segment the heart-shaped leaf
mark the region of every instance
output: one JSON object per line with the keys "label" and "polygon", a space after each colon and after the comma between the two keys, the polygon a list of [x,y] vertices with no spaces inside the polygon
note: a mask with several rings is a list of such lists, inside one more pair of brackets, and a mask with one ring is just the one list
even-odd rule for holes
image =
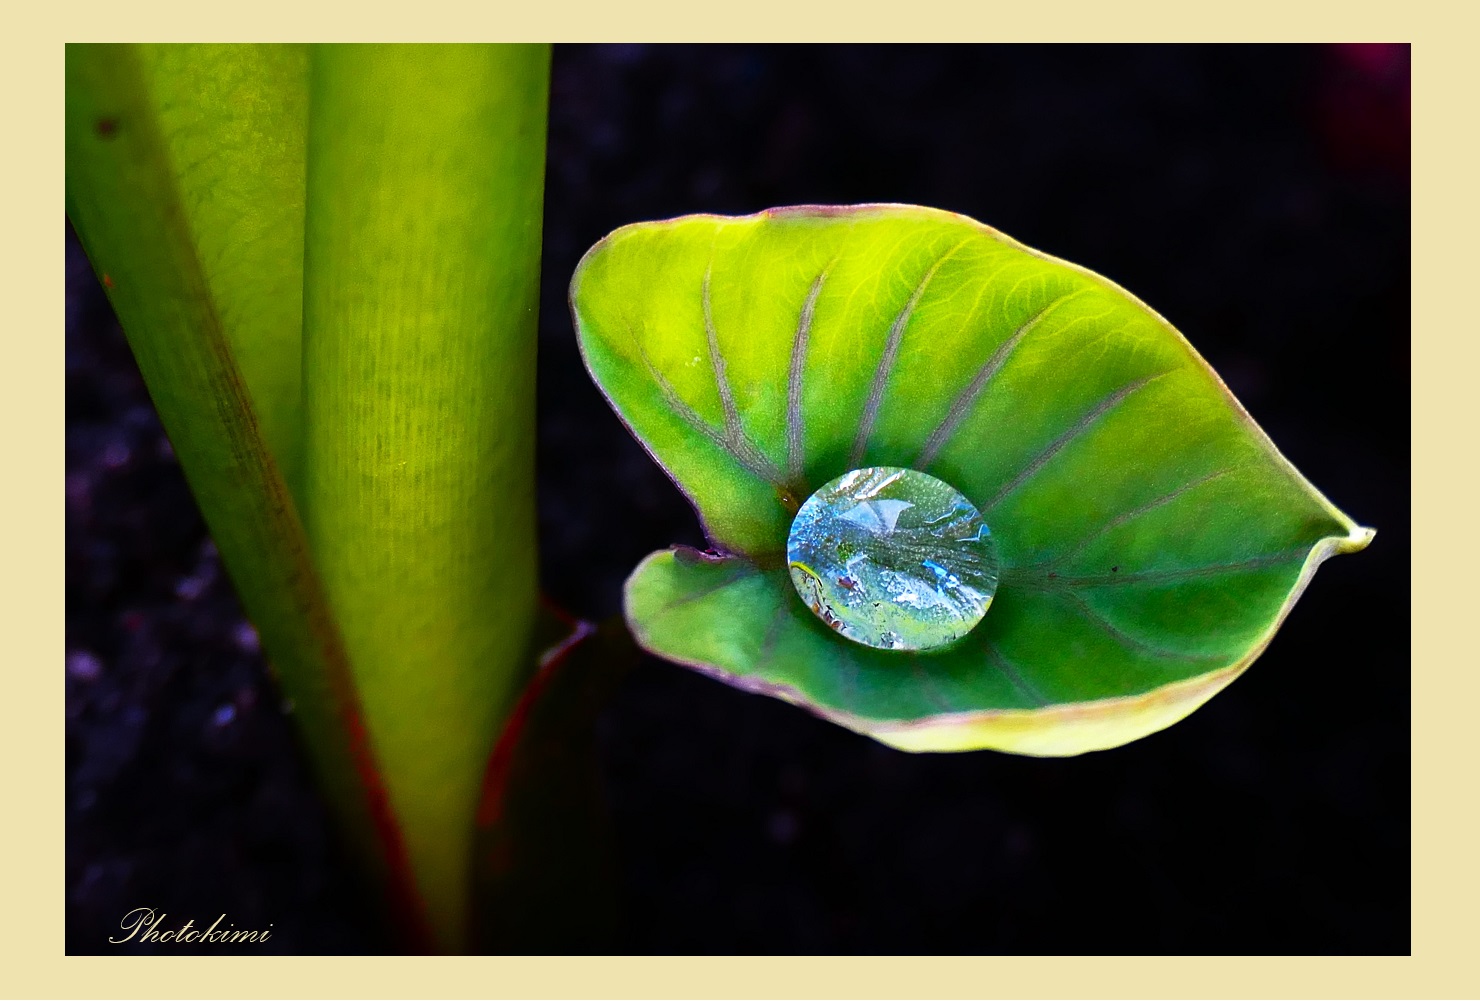
{"label": "heart-shaped leaf", "polygon": [[[1034,754],[1071,754],[1126,743],[1181,719],[1238,675],[1265,647],[1321,560],[1365,547],[1372,535],[1337,510],[1288,463],[1183,337],[1132,295],[1089,271],[1038,253],[967,217],[911,206],[793,207],[746,217],[695,216],[621,228],[588,251],[572,280],[572,309],[585,362],[616,410],[692,501],[719,556],[676,550],[650,555],[627,582],[626,612],[635,635],[648,650],[750,690],[771,693],[897,747],[915,750],[994,748]],[[927,472],[957,489],[982,512],[1000,551],[999,592],[981,625],[948,649],[919,652],[873,650],[836,635],[804,605],[788,577],[783,554],[797,504],[828,480],[864,466],[899,466]]]}

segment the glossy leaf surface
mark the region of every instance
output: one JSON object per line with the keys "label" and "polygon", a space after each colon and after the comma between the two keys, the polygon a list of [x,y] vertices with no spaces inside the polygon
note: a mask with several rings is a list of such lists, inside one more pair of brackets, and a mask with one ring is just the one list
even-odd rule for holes
{"label": "glossy leaf surface", "polygon": [[[1069,754],[1123,743],[1179,720],[1242,671],[1261,651],[1323,558],[1364,547],[1372,536],[1331,505],[1283,458],[1184,338],[1136,298],[1091,272],[1032,250],[964,216],[908,206],[799,207],[739,218],[697,216],[619,229],[586,254],[572,284],[572,306],[584,358],[618,413],[693,501],[720,559],[671,551],[650,556],[627,583],[627,615],[644,647],[745,688],[769,692],[899,747],[924,751],[992,747],[1037,754]],[[873,651],[836,637],[802,605],[786,578],[783,552],[795,506],[819,485],[860,466],[899,466],[927,472],[963,492],[989,524],[1002,564],[1000,589],[983,623],[954,646],[941,652]]]}

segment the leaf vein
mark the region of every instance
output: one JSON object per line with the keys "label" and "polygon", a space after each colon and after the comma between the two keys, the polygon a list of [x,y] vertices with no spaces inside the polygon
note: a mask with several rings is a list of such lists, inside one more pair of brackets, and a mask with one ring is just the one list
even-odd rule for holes
{"label": "leaf vein", "polygon": [[943,713],[954,712],[955,708],[945,697],[926,671],[917,656],[910,657],[912,674],[928,701],[938,710]]}
{"label": "leaf vein", "polygon": [[1170,369],[1137,380],[1111,393],[1094,406],[1073,425],[1054,440],[1017,474],[1001,488],[998,492],[981,510],[984,516],[990,512],[1007,497],[1029,480],[1063,449],[1126,399],[1146,386],[1176,370]]}
{"label": "leaf vein", "polygon": [[726,377],[726,364],[717,342],[717,333],[712,319],[710,292],[711,267],[707,266],[702,285],[702,307],[709,361],[724,412],[727,438],[742,434],[739,419],[731,388]]}
{"label": "leaf vein", "polygon": [[1002,367],[1021,340],[1037,326],[1051,310],[1066,301],[1086,291],[1091,291],[1092,287],[1084,287],[1058,297],[1046,305],[1016,329],[1012,335],[1001,344],[952,403],[946,415],[929,437],[914,464],[915,469],[926,470],[957,429],[988,384]]}
{"label": "leaf vein", "polygon": [[1003,675],[1017,692],[1031,703],[1040,708],[1050,705],[1050,701],[1034,686],[1030,684],[1017,668],[1008,660],[994,644],[989,641],[985,645],[983,650],[989,660]]}
{"label": "leaf vein", "polygon": [[783,594],[783,599],[775,612],[764,636],[759,654],[752,672],[757,676],[764,677],[767,669],[774,657],[776,644],[779,637],[780,628],[787,618],[788,611],[786,598]]}
{"label": "leaf vein", "polygon": [[1062,593],[1086,618],[1123,645],[1160,659],[1198,663],[1221,662],[1225,659],[1215,655],[1196,655],[1171,650],[1127,634],[1079,595],[1067,591]]}
{"label": "leaf vein", "polygon": [[799,493],[809,493],[801,483],[804,465],[802,391],[807,348],[817,300],[831,267],[831,263],[815,278],[801,311],[793,340],[788,377],[786,426],[787,424],[787,482],[798,487]]}
{"label": "leaf vein", "polygon": [[1303,548],[1265,555],[1231,563],[1184,569],[1091,575],[1058,579],[1065,585],[1071,587],[1109,587],[1129,584],[1166,582],[1218,576],[1224,573],[1255,570],[1278,565],[1303,556],[1307,551]]}
{"label": "leaf vein", "polygon": [[738,465],[757,478],[774,486],[780,486],[780,472],[776,465],[756,449],[742,433],[737,439],[710,424],[680,396],[650,359],[640,341],[629,327],[629,333],[648,372],[658,386],[666,404],[686,423],[734,460]]}
{"label": "leaf vein", "polygon": [[687,593],[660,606],[649,614],[653,617],[663,616],[682,606],[704,599],[735,584],[754,576],[754,568],[744,567],[716,583],[694,592]]}
{"label": "leaf vein", "polygon": [[905,329],[914,310],[938,269],[972,238],[967,237],[953,246],[934,262],[921,278],[891,327],[873,379],[848,464],[850,468],[856,467],[861,460],[873,430],[888,381],[897,358]]}
{"label": "leaf vein", "polygon": [[1079,554],[1092,543],[1116,528],[1173,501],[1196,488],[1236,472],[1239,467],[1227,467],[1184,484],[1176,489],[1115,517],[1050,561],[1050,566],[1058,566]]}

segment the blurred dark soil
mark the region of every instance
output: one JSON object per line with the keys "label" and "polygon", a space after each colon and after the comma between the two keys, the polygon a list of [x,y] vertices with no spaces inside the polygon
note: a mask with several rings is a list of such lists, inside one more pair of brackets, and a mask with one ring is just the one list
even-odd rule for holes
{"label": "blurred dark soil", "polygon": [[[625,684],[603,718],[601,746],[628,911],[617,953],[1406,954],[1409,950],[1409,57],[1407,47],[557,47],[552,85],[541,334],[539,478],[544,585],[554,601],[587,618],[616,613],[623,578],[644,554],[675,542],[702,543],[692,511],[612,415],[578,362],[564,288],[580,254],[616,225],[696,211],[747,212],[788,203],[915,202],[962,212],[1122,283],[1182,329],[1300,470],[1378,538],[1368,552],[1326,564],[1269,649],[1245,676],[1182,724],[1127,747],[1068,760],[899,753],[776,703],[649,659]],[[108,953],[124,912],[141,906],[274,934],[246,952],[359,953],[388,950],[315,792],[291,727],[97,282],[69,230],[67,246],[66,716],[68,953]]]}

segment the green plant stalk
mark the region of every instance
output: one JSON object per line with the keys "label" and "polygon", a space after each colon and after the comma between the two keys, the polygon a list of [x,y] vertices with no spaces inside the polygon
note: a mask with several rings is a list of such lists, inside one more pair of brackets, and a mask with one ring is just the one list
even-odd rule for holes
{"label": "green plant stalk", "polygon": [[546,46],[322,46],[312,53],[306,228],[303,378],[305,525],[358,682],[373,743],[441,949],[462,949],[469,906],[473,821],[485,759],[530,664],[528,649],[537,601],[534,490],[534,372],[549,54]]}
{"label": "green plant stalk", "polygon": [[382,880],[415,942],[420,921],[397,824],[389,811],[341,637],[327,603],[289,485],[297,435],[304,137],[307,111],[307,51],[299,46],[68,46],[66,52],[66,139],[67,211],[110,298],[193,493],[284,693],[292,702],[311,760],[353,846]]}

